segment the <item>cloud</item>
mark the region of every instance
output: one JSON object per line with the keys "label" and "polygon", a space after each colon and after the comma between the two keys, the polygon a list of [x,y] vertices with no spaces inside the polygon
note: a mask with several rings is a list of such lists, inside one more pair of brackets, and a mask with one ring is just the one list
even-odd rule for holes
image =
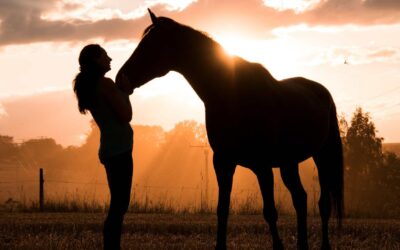
{"label": "cloud", "polygon": [[147,0],[146,2],[150,5],[148,6],[162,5],[166,5],[167,9],[168,10],[172,11],[176,10],[180,11],[184,9],[192,3],[197,1],[195,0]]}
{"label": "cloud", "polygon": [[300,13],[313,8],[321,1],[319,0],[293,0],[289,1],[275,0],[263,0],[264,4],[267,6],[271,7],[280,11],[287,10],[293,10],[297,13]]}
{"label": "cloud", "polygon": [[396,0],[364,0],[364,5],[371,8],[386,9],[396,8],[399,9],[400,7],[400,1]]}
{"label": "cloud", "polygon": [[316,52],[320,54],[312,56],[314,59],[313,64],[324,64],[339,65],[345,62],[349,65],[356,65],[369,64],[378,62],[395,63],[400,63],[400,49],[388,48],[384,48],[376,49],[378,48],[346,47],[335,47],[322,51]]}
{"label": "cloud", "polygon": [[101,38],[105,40],[126,39],[131,39],[143,29],[148,22],[147,17],[137,18],[138,19],[125,20],[121,18],[113,18],[94,21],[90,20],[71,19],[61,20],[48,20],[43,18],[45,14],[59,8],[64,8],[67,10],[75,10],[83,7],[81,5],[63,4],[58,0],[39,0],[35,1],[11,0],[2,0],[0,3],[0,18],[1,22],[0,31],[0,45],[21,44],[51,41],[82,41],[94,38]]}
{"label": "cloud", "polygon": [[304,18],[308,23],[313,24],[327,25],[350,24],[366,25],[387,24],[399,23],[400,19],[400,4],[395,4],[396,0],[383,0],[385,1],[377,0],[329,0],[325,1],[321,1],[315,8],[308,12],[304,13]]}
{"label": "cloud", "polygon": [[397,50],[393,49],[383,49],[376,51],[369,54],[368,55],[369,58],[391,58],[395,56],[398,52]]}
{"label": "cloud", "polygon": [[167,16],[213,34],[240,31],[241,36],[252,37],[267,37],[272,29],[304,23],[311,25],[338,25],[351,24],[362,25],[391,24],[400,22],[400,2],[396,0],[313,0],[307,5],[299,5],[299,8],[287,6],[280,9],[271,5],[267,6],[263,0],[250,0],[246,1],[234,0],[200,0],[193,2],[189,0],[181,0],[179,5],[173,5],[171,1],[163,0],[144,1],[129,13],[122,13],[119,9],[101,6],[101,1],[90,1],[83,4],[77,1],[55,0],[1,0],[0,5],[0,46],[50,41],[83,41],[95,38],[110,40],[139,38],[142,31],[149,23],[149,18],[145,13],[146,7],[151,6],[155,14]]}

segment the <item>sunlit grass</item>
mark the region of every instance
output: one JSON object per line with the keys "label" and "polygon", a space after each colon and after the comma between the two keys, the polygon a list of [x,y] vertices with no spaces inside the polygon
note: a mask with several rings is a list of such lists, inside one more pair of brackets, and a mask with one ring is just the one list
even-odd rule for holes
{"label": "sunlit grass", "polygon": [[[101,249],[102,239],[102,225],[105,215],[104,213],[0,213],[0,249]],[[214,247],[216,227],[216,215],[212,214],[150,214],[128,213],[125,218],[122,249],[210,249]],[[336,230],[331,230],[331,237],[333,249],[400,249],[400,220],[349,219],[344,221],[344,226],[340,234]],[[262,215],[231,215],[229,220],[228,235],[228,249],[271,249],[272,244],[268,229]],[[294,216],[280,216],[278,224],[281,236],[287,249],[296,249],[296,221]],[[318,217],[310,217],[309,222],[309,237],[310,249],[320,249],[320,222]],[[331,229],[335,228],[332,223]]]}
{"label": "sunlit grass", "polygon": [[[47,199],[44,205],[44,212],[39,212],[39,202],[9,202],[9,206],[3,206],[0,212],[0,249],[102,249],[102,225],[107,212],[108,204],[89,197],[81,197],[76,194],[52,199]],[[142,199],[133,200],[125,218],[123,240],[123,249],[212,249],[214,245],[216,232],[216,204],[209,204],[205,207],[198,204],[186,206],[176,206],[173,199],[166,196],[162,199],[151,200],[146,194]],[[400,219],[362,219],[362,213],[353,212],[352,219],[344,219],[343,228],[339,233],[336,229],[334,220],[330,221],[331,235],[333,249],[400,249]],[[233,196],[231,203],[231,214],[229,218],[228,237],[228,249],[272,249],[272,243],[267,226],[262,215],[262,201],[259,194],[249,192],[245,197]],[[293,212],[281,203],[277,202],[277,207],[279,215],[278,225],[281,236],[287,249],[296,249],[296,218]],[[309,213],[308,223],[310,249],[320,249],[320,220],[318,215]]]}

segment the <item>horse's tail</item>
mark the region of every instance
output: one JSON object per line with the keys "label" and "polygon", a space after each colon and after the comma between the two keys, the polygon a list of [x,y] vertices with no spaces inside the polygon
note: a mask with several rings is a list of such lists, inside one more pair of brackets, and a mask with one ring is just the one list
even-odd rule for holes
{"label": "horse's tail", "polygon": [[339,228],[342,224],[342,219],[344,215],[344,167],[343,154],[342,141],[340,135],[340,131],[335,107],[331,112],[331,123],[330,134],[331,146],[332,154],[334,154],[334,164],[332,165],[332,169],[328,169],[329,173],[331,177],[329,183],[331,195],[333,203],[333,211],[336,216]]}
{"label": "horse's tail", "polygon": [[330,112],[330,121],[328,138],[321,152],[314,158],[316,161],[320,178],[320,182],[326,182],[320,185],[325,185],[329,193],[333,212],[336,218],[339,228],[341,227],[344,214],[344,173],[343,150],[336,110],[334,104]]}

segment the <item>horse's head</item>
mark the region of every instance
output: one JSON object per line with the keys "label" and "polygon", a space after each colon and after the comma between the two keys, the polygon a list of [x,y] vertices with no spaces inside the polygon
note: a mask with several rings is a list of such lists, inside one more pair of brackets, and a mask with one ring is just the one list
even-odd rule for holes
{"label": "horse's head", "polygon": [[122,73],[128,78],[133,90],[134,89],[157,77],[163,76],[171,70],[175,69],[178,59],[176,54],[177,40],[175,34],[179,28],[180,25],[171,19],[164,17],[156,17],[149,8],[149,12],[152,22],[152,24],[145,29],[143,36],[141,40],[131,56],[125,63],[119,71],[117,75],[116,81],[118,85]]}

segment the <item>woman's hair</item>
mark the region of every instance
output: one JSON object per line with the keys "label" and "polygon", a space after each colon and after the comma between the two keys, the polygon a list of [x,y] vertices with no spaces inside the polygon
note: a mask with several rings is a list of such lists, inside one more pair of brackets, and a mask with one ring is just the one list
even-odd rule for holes
{"label": "woman's hair", "polygon": [[103,73],[96,61],[101,55],[104,50],[100,45],[96,44],[89,44],[84,47],[81,51],[79,57],[80,72],[76,76],[73,82],[73,89],[77,98],[78,102],[78,106],[80,113],[85,114],[90,109],[92,104],[94,100],[94,96],[95,88],[97,84],[99,79],[103,76]]}

